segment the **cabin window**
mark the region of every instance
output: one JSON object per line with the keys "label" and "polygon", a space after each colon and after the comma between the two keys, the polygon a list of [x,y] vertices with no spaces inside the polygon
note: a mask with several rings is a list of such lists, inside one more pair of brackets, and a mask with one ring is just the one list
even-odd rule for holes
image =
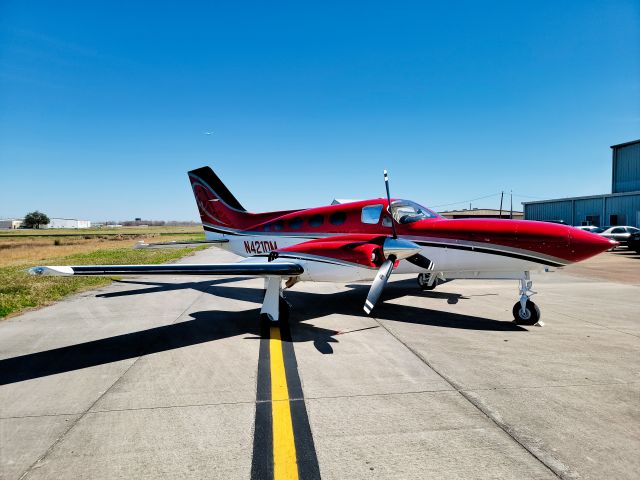
{"label": "cabin window", "polygon": [[383,206],[380,204],[372,205],[363,207],[362,211],[361,218],[362,223],[369,224],[376,224],[378,223]]}
{"label": "cabin window", "polygon": [[290,220],[289,221],[289,227],[293,230],[297,230],[301,228],[303,224],[303,219],[300,217],[296,217]]}
{"label": "cabin window", "polygon": [[316,215],[311,216],[309,220],[309,225],[313,227],[318,227],[322,225],[324,221],[324,219],[323,215],[319,214],[314,214]]}
{"label": "cabin window", "polygon": [[341,225],[345,223],[346,219],[346,212],[338,211],[340,212],[335,212],[331,214],[329,220],[332,225]]}
{"label": "cabin window", "polygon": [[284,221],[280,220],[278,220],[273,223],[273,228],[275,231],[279,231],[283,229],[284,225]]}
{"label": "cabin window", "polygon": [[383,218],[382,222],[382,226],[385,227],[391,228],[392,226],[392,221],[390,216],[386,215]]}

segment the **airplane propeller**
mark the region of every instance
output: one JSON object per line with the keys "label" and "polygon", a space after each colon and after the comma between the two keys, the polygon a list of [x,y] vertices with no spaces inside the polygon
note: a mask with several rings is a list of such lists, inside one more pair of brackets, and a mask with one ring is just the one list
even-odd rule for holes
{"label": "airplane propeller", "polygon": [[398,238],[391,208],[391,201],[388,174],[387,170],[384,170],[384,178],[388,204],[388,211],[391,215],[392,237],[384,239],[383,250],[386,259],[379,268],[370,288],[363,308],[366,313],[370,314],[380,297],[392,272],[394,265],[397,260],[405,259],[418,266],[427,269],[431,266],[431,261],[419,253],[422,247],[412,242]]}
{"label": "airplane propeller", "polygon": [[[392,234],[392,239],[397,239],[397,234],[395,225],[395,221],[391,209],[391,203],[389,182],[387,170],[384,170],[384,178],[387,197],[388,203],[388,211],[391,216]],[[430,271],[432,263],[429,259],[418,253],[410,257],[406,258],[406,260],[415,265]]]}
{"label": "airplane propeller", "polygon": [[391,273],[396,259],[392,254],[388,259],[383,262],[374,279],[367,296],[364,307],[364,311],[368,314],[370,313],[379,299]]}
{"label": "airplane propeller", "polygon": [[393,239],[397,239],[397,235],[394,221],[393,216],[391,209],[391,203],[389,183],[387,170],[384,170],[384,178],[387,197],[388,202],[388,206],[387,208],[388,212],[391,216],[392,236]]}

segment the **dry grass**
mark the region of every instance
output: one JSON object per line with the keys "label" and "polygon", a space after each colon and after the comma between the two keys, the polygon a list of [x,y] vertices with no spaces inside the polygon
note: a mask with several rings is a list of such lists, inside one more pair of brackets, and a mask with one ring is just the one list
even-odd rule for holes
{"label": "dry grass", "polygon": [[156,264],[172,261],[204,247],[166,250],[136,250],[132,248],[138,240],[143,239],[150,241],[195,240],[202,240],[204,235],[178,234],[159,236],[157,232],[150,232],[133,238],[117,236],[98,237],[28,237],[0,238],[0,318],[16,314],[30,308],[39,307],[61,299],[70,294],[105,285],[112,281],[109,277],[42,277],[27,275],[26,270],[34,265],[131,264]]}
{"label": "dry grass", "polygon": [[203,235],[166,235],[160,236],[151,234],[132,237],[123,237],[119,236],[109,237],[63,237],[57,238],[45,237],[23,238],[0,238],[0,267],[30,263],[40,263],[78,253],[86,253],[101,249],[132,248],[139,240],[164,242],[171,241],[200,240],[204,239]]}
{"label": "dry grass", "polygon": [[131,227],[109,228],[71,229],[28,229],[6,230],[0,230],[0,239],[7,237],[41,236],[46,235],[48,236],[55,235],[67,236],[72,235],[121,235],[138,234],[142,235],[189,234],[201,234],[203,229],[199,226],[160,226],[158,227]]}

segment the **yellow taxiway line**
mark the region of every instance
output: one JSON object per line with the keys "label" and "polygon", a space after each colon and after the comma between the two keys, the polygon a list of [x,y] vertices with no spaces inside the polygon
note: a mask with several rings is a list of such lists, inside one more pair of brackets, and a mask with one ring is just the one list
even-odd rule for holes
{"label": "yellow taxiway line", "polygon": [[296,451],[294,439],[293,427],[283,353],[280,327],[270,326],[270,356],[271,378],[273,443],[274,480],[298,480],[298,471]]}

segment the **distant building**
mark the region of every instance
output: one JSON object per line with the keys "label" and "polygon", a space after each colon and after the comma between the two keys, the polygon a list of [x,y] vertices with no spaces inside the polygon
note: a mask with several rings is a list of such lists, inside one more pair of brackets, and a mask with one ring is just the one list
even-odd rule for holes
{"label": "distant building", "polygon": [[0,220],[0,229],[16,229],[20,228],[23,222],[23,219],[3,219],[5,220]]}
{"label": "distant building", "polygon": [[523,219],[524,213],[517,211],[512,211],[512,217],[510,217],[510,211],[503,209],[501,213],[499,209],[495,209],[475,208],[470,210],[466,209],[462,210],[449,211],[437,212],[443,217],[451,219],[464,218],[500,218],[507,219],[511,218],[520,220]]}
{"label": "distant building", "polygon": [[523,203],[525,219],[534,220],[553,221],[575,226],[586,225],[604,226],[627,225],[640,227],[640,140],[633,141],[611,146],[612,150],[612,193],[589,196],[564,198]]}
{"label": "distant building", "polygon": [[46,225],[46,228],[53,229],[63,229],[67,228],[72,229],[80,229],[91,228],[91,222],[87,220],[70,219],[58,218],[50,218],[50,223]]}

